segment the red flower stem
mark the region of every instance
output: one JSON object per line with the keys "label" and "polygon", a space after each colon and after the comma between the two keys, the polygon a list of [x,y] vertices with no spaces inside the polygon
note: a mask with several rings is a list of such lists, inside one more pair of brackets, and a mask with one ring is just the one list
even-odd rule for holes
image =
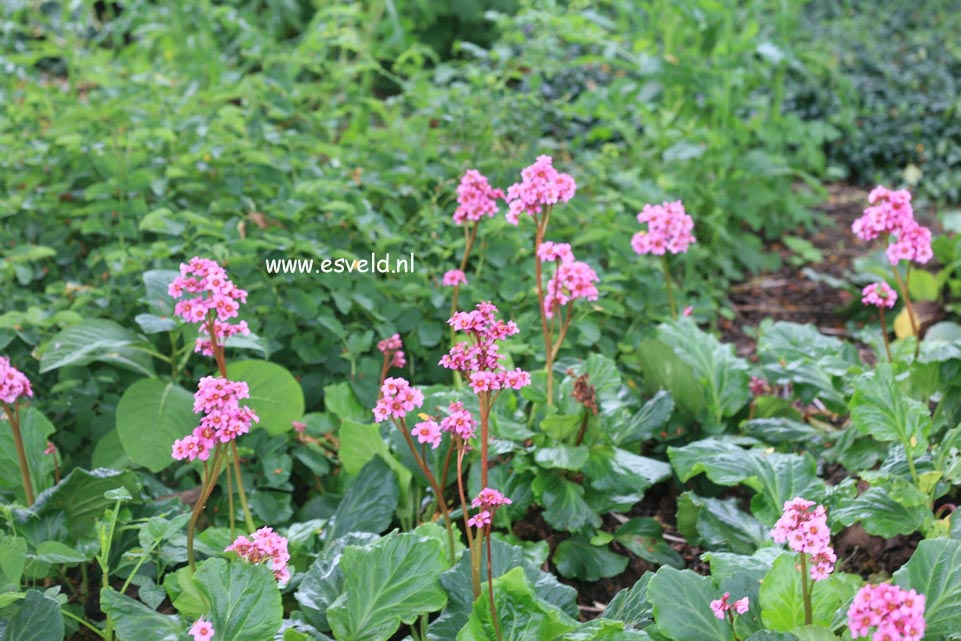
{"label": "red flower stem", "polygon": [[463,519],[471,556],[471,567],[473,599],[476,600],[480,595],[480,585],[479,562],[475,563],[475,538],[469,524],[468,507],[463,483],[462,466],[466,444],[458,439],[457,477],[459,497],[461,502]]}
{"label": "red flower stem", "polygon": [[891,353],[884,311],[882,307],[879,307],[879,315],[885,349],[889,362],[893,362],[892,354]]}
{"label": "red flower stem", "polygon": [[448,451],[446,455],[441,476],[440,486],[446,490],[448,479],[448,475],[454,449],[452,446]]}
{"label": "red flower stem", "polygon": [[403,435],[414,458],[418,466],[424,474],[436,495],[438,504],[444,520],[447,531],[451,564],[453,564],[455,559],[455,547],[452,526],[448,508],[441,488],[439,487],[436,479],[426,464],[425,460],[421,458],[413,441],[406,427],[404,419],[401,419],[395,423]]}
{"label": "red flower stem", "polygon": [[[488,592],[492,621],[498,641],[503,641],[503,637],[500,628],[495,604],[493,586],[491,541],[490,533],[491,527],[489,523],[485,529],[487,554],[487,564]],[[491,517],[493,520],[493,513]]]}
{"label": "red flower stem", "polygon": [[230,535],[231,539],[234,539],[236,535],[235,530],[235,521],[233,489],[233,474],[230,467],[228,465],[226,478],[227,486],[228,505],[229,527]]}
{"label": "red flower stem", "polygon": [[535,239],[535,278],[539,312],[541,318],[542,332],[544,336],[547,384],[546,396],[547,396],[546,404],[551,407],[554,403],[553,396],[553,363],[551,338],[544,302],[545,297],[542,280],[542,265],[539,255],[539,249],[544,240],[551,211],[551,206],[544,208],[543,218],[535,215],[536,230]]}
{"label": "red flower stem", "polygon": [[480,439],[481,445],[481,489],[488,487],[488,449],[489,427],[489,413],[490,409],[489,400],[489,392],[483,392],[478,395],[480,413],[481,431],[481,435]]}
{"label": "red flower stem", "polygon": [[13,406],[15,410],[11,411],[10,406],[3,402],[3,406],[12,430],[20,469],[22,478],[26,501],[28,507],[33,505],[35,499],[32,484],[30,477],[28,461],[27,459],[20,429],[20,420],[19,403],[15,400]]}
{"label": "red flower stem", "polygon": [[[902,277],[898,268],[897,264],[892,264],[891,268],[896,280],[899,289],[904,299],[906,307],[908,311],[911,328],[916,340],[914,360],[918,359],[920,339],[917,321],[906,282]],[[910,271],[911,265],[909,261],[908,268],[908,278],[910,275]]]}
{"label": "red flower stem", "polygon": [[201,494],[196,503],[187,528],[187,544],[188,560],[191,570],[195,569],[194,546],[194,536],[198,521],[215,486],[219,477],[222,460],[226,449],[222,444],[218,444],[215,449],[214,458],[211,468],[210,473],[206,476]]}

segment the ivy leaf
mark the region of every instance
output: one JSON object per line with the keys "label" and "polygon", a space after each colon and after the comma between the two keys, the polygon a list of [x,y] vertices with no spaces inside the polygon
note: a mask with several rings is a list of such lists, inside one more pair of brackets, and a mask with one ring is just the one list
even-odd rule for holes
{"label": "ivy leaf", "polygon": [[[538,598],[528,583],[523,568],[515,568],[494,580],[493,591],[503,641],[529,641],[533,639],[558,639],[578,625],[575,621],[561,610]],[[491,619],[490,604],[487,590],[482,588],[481,597],[475,602],[467,623],[457,636],[455,641],[486,641],[497,638]]]}
{"label": "ivy leaf", "polygon": [[926,624],[925,638],[937,639],[950,638],[961,629],[961,540],[939,538],[921,541],[910,560],[894,574],[895,583],[904,588],[911,588],[925,595],[925,611],[924,616]]}
{"label": "ivy leaf", "polygon": [[265,565],[237,561],[232,563],[220,558],[210,558],[201,563],[193,577],[193,582],[210,605],[210,619],[219,641],[261,641],[272,638],[281,626],[283,615],[281,597],[272,571]]}
{"label": "ivy leaf", "polygon": [[673,641],[730,641],[731,633],[729,624],[724,620],[717,619],[710,608],[710,602],[720,596],[709,577],[700,576],[689,570],[678,570],[669,566],[662,566],[649,582],[647,593],[653,609],[653,616],[659,630]]}
{"label": "ivy leaf", "polygon": [[402,623],[409,624],[421,615],[440,610],[447,604],[447,597],[438,580],[446,567],[447,551],[437,538],[423,537],[415,533],[400,534],[392,533],[365,547],[346,546],[341,559],[345,592],[328,608],[327,617],[336,638],[354,641],[387,641]]}
{"label": "ivy leaf", "polygon": [[628,557],[613,552],[606,546],[593,546],[585,535],[578,535],[561,542],[556,548],[552,559],[559,573],[566,578],[575,578],[585,581],[594,581],[619,574],[627,567]]}
{"label": "ivy leaf", "polygon": [[850,402],[852,423],[860,431],[880,441],[900,443],[914,455],[920,455],[927,450],[931,421],[927,408],[920,402],[905,395],[898,386],[894,378],[893,370],[889,364],[883,363],[873,371],[859,377],[855,383],[855,392]]}

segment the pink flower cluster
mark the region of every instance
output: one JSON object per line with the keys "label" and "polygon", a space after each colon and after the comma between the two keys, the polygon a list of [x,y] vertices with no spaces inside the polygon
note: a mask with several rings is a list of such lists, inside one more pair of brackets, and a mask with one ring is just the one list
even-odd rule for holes
{"label": "pink flower cluster", "polygon": [[716,599],[710,602],[710,607],[716,618],[724,620],[727,612],[732,610],[738,614],[745,614],[749,609],[749,597],[746,596],[732,603],[728,603],[730,596],[730,592],[725,592],[721,599]]}
{"label": "pink flower cluster", "polygon": [[468,519],[468,526],[479,528],[489,526],[498,507],[512,503],[511,499],[507,498],[500,492],[491,488],[484,488],[479,493],[471,502],[471,506],[480,510],[477,514]]}
{"label": "pink flower cluster", "polygon": [[395,334],[388,338],[378,342],[377,347],[390,361],[390,366],[397,368],[403,368],[406,364],[406,360],[401,339],[399,334]]}
{"label": "pink flower cluster", "polygon": [[442,279],[442,286],[453,287],[463,284],[467,284],[466,276],[463,271],[455,269],[445,272]]}
{"label": "pink flower cluster", "polygon": [[411,431],[411,435],[417,438],[419,443],[427,443],[431,445],[432,449],[436,449],[441,444],[442,429],[439,423],[432,418],[430,418],[421,422],[417,423]]}
{"label": "pink flower cluster", "polygon": [[440,427],[442,431],[454,434],[466,442],[474,436],[476,431],[476,423],[470,411],[466,410],[462,402],[455,402],[450,404],[448,409],[449,414],[440,421]]}
{"label": "pink flower cluster", "polygon": [[8,358],[0,356],[0,401],[9,404],[13,404],[20,396],[33,397],[33,393],[30,382],[26,376],[20,371],[11,365]]}
{"label": "pink flower cluster", "polygon": [[206,621],[204,617],[200,617],[191,627],[189,631],[190,636],[193,638],[193,641],[209,641],[215,634],[215,630],[210,622]]}
{"label": "pink flower cluster", "polygon": [[[199,333],[194,350],[208,356],[213,356],[214,344],[222,345],[227,338],[236,334],[249,335],[249,329],[245,321],[241,321],[235,325],[226,322],[238,315],[239,305],[246,302],[247,292],[236,287],[227,276],[225,271],[216,261],[195,257],[187,263],[180,266],[180,275],[173,280],[168,288],[168,294],[175,299],[180,299],[187,293],[196,295],[177,301],[174,313],[188,322],[200,324]],[[211,324],[214,331],[214,340],[210,335]]]}
{"label": "pink flower cluster", "polygon": [[391,417],[401,419],[405,418],[407,414],[417,408],[422,406],[424,399],[423,393],[410,385],[408,381],[402,378],[391,378],[384,379],[381,389],[381,397],[377,402],[373,410],[376,422],[381,423]]}
{"label": "pink flower cluster", "polygon": [[269,564],[280,587],[284,587],[291,577],[288,565],[290,558],[287,539],[276,533],[269,527],[263,527],[256,531],[248,538],[244,536],[238,536],[233,543],[223,551],[228,552],[235,552],[245,561],[256,564],[269,560]]}
{"label": "pink flower cluster", "polygon": [[862,240],[870,241],[884,234],[893,234],[898,238],[888,246],[886,253],[890,264],[895,265],[901,260],[909,260],[922,264],[927,262],[933,257],[930,229],[922,226],[916,221],[911,203],[911,193],[907,190],[890,190],[880,185],[869,193],[870,206],[864,210],[863,215],[852,224],[852,232]]}
{"label": "pink flower cluster", "polygon": [[453,216],[454,223],[461,225],[466,221],[477,222],[484,216],[493,217],[497,212],[497,199],[505,199],[504,191],[492,188],[487,178],[476,170],[471,169],[464,174],[456,191],[458,206]]}
{"label": "pink flower cluster", "polygon": [[664,255],[666,251],[674,254],[685,253],[690,245],[697,240],[692,234],[694,226],[693,220],[685,211],[681,200],[657,205],[647,204],[637,216],[638,223],[647,224],[647,229],[636,233],[631,241],[634,251],[639,254]]}
{"label": "pink flower cluster", "polygon": [[553,166],[551,156],[542,155],[537,157],[535,163],[521,171],[522,182],[511,185],[507,193],[508,210],[506,217],[511,224],[518,225],[520,213],[525,213],[532,216],[541,212],[543,207],[569,201],[575,195],[576,187],[574,179],[568,174],[558,172]]}
{"label": "pink flower cluster", "polygon": [[219,377],[208,377],[200,378],[193,408],[194,412],[206,414],[191,434],[175,441],[172,450],[173,459],[180,460],[187,459],[191,461],[198,459],[205,461],[218,442],[227,443],[248,432],[253,422],[259,422],[259,418],[251,408],[239,404],[240,400],[249,398],[249,387],[244,381],[232,381]]}
{"label": "pink flower cluster", "polygon": [[925,609],[925,595],[889,584],[863,586],[856,595],[847,613],[848,625],[852,638],[868,637],[871,627],[875,630],[871,637],[872,641],[920,641],[924,635],[926,625],[924,617]]}
{"label": "pink flower cluster", "polygon": [[897,293],[884,281],[877,283],[872,283],[864,287],[862,291],[862,303],[880,308],[893,308],[898,298]]}
{"label": "pink flower cluster", "polygon": [[594,283],[599,282],[599,278],[595,272],[588,264],[575,260],[569,244],[563,243],[555,243],[548,241],[541,244],[538,250],[538,258],[543,262],[559,261],[554,276],[548,280],[547,292],[544,299],[545,315],[551,319],[556,309],[578,298],[582,298],[593,301],[598,299],[598,291]]}
{"label": "pink flower cluster", "polygon": [[836,556],[830,544],[830,530],[827,524],[827,515],[824,507],[800,497],[796,497],[784,503],[784,511],[772,530],[772,537],[776,543],[787,543],[792,550],[810,555],[810,578],[815,581],[823,580],[833,571],[836,560]]}
{"label": "pink flower cluster", "polygon": [[519,331],[516,324],[512,321],[505,322],[496,318],[497,308],[490,301],[477,304],[475,310],[468,312],[456,312],[447,323],[456,330],[469,334],[469,341],[456,344],[441,359],[439,364],[444,367],[462,372],[468,380],[475,393],[479,393],[510,388],[517,390],[530,384],[530,374],[518,368],[507,372],[499,362],[504,357],[499,352],[499,346],[497,342],[515,334]]}
{"label": "pink flower cluster", "polygon": [[749,386],[752,396],[761,396],[768,393],[771,389],[769,384],[766,380],[756,376],[752,376],[750,380]]}

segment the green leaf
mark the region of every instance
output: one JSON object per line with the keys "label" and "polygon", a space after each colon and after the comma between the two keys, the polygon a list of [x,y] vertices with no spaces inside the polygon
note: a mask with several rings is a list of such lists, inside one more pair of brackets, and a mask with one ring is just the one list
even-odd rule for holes
{"label": "green leaf", "polygon": [[580,485],[564,479],[548,474],[541,474],[536,477],[533,485],[535,494],[540,496],[540,501],[545,508],[543,515],[545,520],[554,528],[572,532],[576,532],[588,527],[600,527],[601,519],[584,500],[584,488]]}
{"label": "green leaf", "polygon": [[353,641],[387,641],[402,623],[410,624],[420,615],[438,611],[446,605],[447,597],[439,582],[440,575],[446,568],[447,552],[437,538],[419,536],[415,533],[398,534],[392,533],[365,547],[346,546],[341,559],[345,591],[328,609],[327,617],[336,638]]}
{"label": "green leaf", "polygon": [[143,338],[112,320],[100,319],[88,319],[63,330],[51,338],[44,347],[40,361],[40,372],[43,373],[69,365],[82,366],[97,361],[109,363],[148,376],[154,376],[153,361],[152,356],[132,346],[143,343]]}
{"label": "green leaf", "polygon": [[679,409],[694,417],[698,417],[705,406],[706,402],[700,383],[694,374],[690,365],[680,358],[670,346],[659,340],[648,338],[640,342],[637,349],[639,363],[643,371],[645,380],[650,382],[651,386],[667,390]]}
{"label": "green leaf", "polygon": [[555,550],[552,560],[559,573],[566,578],[575,578],[585,581],[594,581],[619,574],[627,567],[628,557],[613,552],[606,546],[595,546],[591,544],[589,538],[583,535],[576,535],[560,543]]}
{"label": "green leaf", "polygon": [[678,552],[669,546],[663,537],[663,528],[655,519],[647,517],[629,519],[614,532],[614,540],[636,555],[651,563],[659,565],[669,565],[679,568],[684,567],[684,561]]}
{"label": "green leaf", "polygon": [[925,595],[925,611],[924,616],[927,627],[925,633],[925,639],[952,638],[961,628],[961,541],[939,538],[921,541],[910,560],[894,574],[894,582],[903,588],[911,588]]}
{"label": "green leaf", "polygon": [[281,597],[273,573],[266,565],[249,563],[242,561],[229,562],[219,558],[210,558],[200,564],[193,578],[193,582],[210,605],[209,618],[215,630],[218,641],[261,641],[272,638],[281,626],[283,615]]}
{"label": "green leaf", "polygon": [[540,447],[535,449],[534,460],[541,467],[547,469],[562,469],[574,471],[579,471],[587,463],[589,452],[587,446],[579,446],[559,445],[554,447]]}
{"label": "green leaf", "polygon": [[92,471],[76,468],[65,476],[60,483],[39,496],[32,509],[39,517],[41,522],[45,521],[66,522],[72,542],[93,535],[95,522],[103,515],[105,509],[114,505],[114,501],[105,497],[106,492],[119,488],[125,488],[132,496],[138,496],[140,492],[140,484],[137,475],[129,470],[123,472],[101,468]]}
{"label": "green leaf", "polygon": [[163,317],[173,317],[175,302],[173,298],[169,296],[168,289],[173,280],[180,275],[179,271],[173,270],[148,270],[143,273],[142,278],[146,292],[145,297],[140,301],[148,305],[153,314]]}
{"label": "green leaf", "polygon": [[27,547],[26,538],[3,535],[0,538],[0,593],[19,590],[25,564]]}
{"label": "green leaf", "polygon": [[632,504],[640,501],[648,488],[671,477],[672,473],[670,465],[665,462],[631,453],[624,449],[605,446],[595,446],[590,449],[590,457],[584,469],[584,473],[591,487],[600,492],[605,492],[626,498],[626,502]]}
{"label": "green leaf", "polygon": [[186,628],[177,616],[163,615],[141,603],[110,588],[103,588],[100,593],[100,600],[102,611],[112,619],[118,636],[118,641],[179,641]]}
{"label": "green leaf", "polygon": [[929,413],[924,404],[908,397],[900,390],[894,378],[893,370],[889,364],[882,363],[873,371],[863,375],[855,381],[855,392],[851,400],[851,421],[858,430],[880,441],[899,443],[916,455],[926,452],[928,444],[927,440],[931,425]]}
{"label": "green leaf", "polygon": [[65,633],[64,625],[59,603],[37,590],[29,590],[20,605],[19,611],[8,621],[2,637],[2,641],[62,641]]}
{"label": "green leaf", "polygon": [[258,426],[264,428],[272,436],[282,434],[292,429],[292,422],[301,418],[304,414],[305,404],[303,393],[300,385],[290,372],[282,366],[270,362],[257,360],[247,360],[229,364],[229,375],[232,380],[243,380],[249,385],[250,396],[246,403],[256,412],[260,419]]}
{"label": "green leaf", "polygon": [[[804,611],[802,595],[801,577],[796,554],[786,552],[776,559],[771,569],[762,581],[759,596],[763,624],[773,631],[788,632],[804,625]],[[830,626],[838,609],[852,597],[862,582],[860,578],[835,572],[825,580],[814,582],[811,590],[812,612],[812,622],[819,626]]]}
{"label": "green leaf", "polygon": [[90,556],[70,546],[64,544],[58,541],[45,541],[36,546],[36,551],[27,556],[32,559],[42,563],[63,564],[72,564],[85,562],[90,559]]}
{"label": "green leaf", "polygon": [[327,619],[327,612],[330,606],[343,592],[343,573],[341,567],[341,558],[345,547],[349,545],[362,546],[377,540],[378,536],[368,533],[349,533],[337,539],[317,558],[304,575],[294,596],[301,607],[301,611],[310,624],[322,631],[330,631],[330,626]]}
{"label": "green leaf", "polygon": [[706,410],[715,425],[720,425],[723,418],[735,414],[750,401],[748,363],[735,355],[733,345],[720,343],[717,339],[703,331],[690,319],[683,318],[673,322],[661,324],[658,328],[658,337],[660,341],[672,348],[676,355],[691,367],[692,374],[704,392]]}
{"label": "green leaf", "polygon": [[615,621],[604,618],[599,618],[580,624],[578,628],[562,636],[560,641],[650,641],[651,637],[645,632],[630,630],[625,631],[623,622]]}
{"label": "green leaf", "polygon": [[872,487],[856,497],[842,497],[832,512],[832,518],[846,526],[859,522],[869,534],[890,538],[900,534],[911,534],[920,529],[926,518],[932,516],[926,506],[906,507],[896,501],[881,487]]}
{"label": "green leaf", "polygon": [[[56,429],[40,411],[33,407],[21,408],[20,429],[29,470],[30,477],[35,496],[53,485],[54,461],[52,456],[44,453],[47,445],[48,438]],[[7,420],[5,412],[0,412],[0,489],[13,492],[20,503],[26,505],[23,482],[12,430]]]}
{"label": "green leaf", "polygon": [[332,541],[350,532],[368,532],[379,534],[388,528],[398,505],[399,489],[395,474],[379,456],[366,464],[339,504],[332,521],[327,531],[328,541]]}
{"label": "green leaf", "polygon": [[116,408],[116,429],[125,452],[135,464],[145,467],[155,473],[167,468],[174,460],[162,454],[170,452],[174,441],[188,435],[200,420],[193,412],[193,394],[171,382],[148,378],[139,380],[125,390]]}
{"label": "green leaf", "polygon": [[647,572],[630,588],[623,589],[616,593],[603,613],[604,617],[622,621],[629,628],[644,629],[653,623],[653,610],[647,595],[650,579],[654,576],[652,572]]}
{"label": "green leaf", "polygon": [[554,440],[561,441],[568,440],[577,433],[581,425],[583,418],[579,413],[575,415],[555,415],[544,418],[540,423],[540,429]]}
{"label": "green leaf", "polygon": [[[491,568],[494,579],[517,567],[522,567],[530,584],[539,598],[559,608],[572,617],[578,615],[575,590],[559,582],[553,575],[543,571],[525,557],[524,549],[503,542],[495,538],[491,542],[492,559]],[[447,641],[455,637],[460,629],[464,626],[472,610],[473,600],[470,561],[470,554],[463,554],[453,568],[441,575],[440,582],[449,595],[449,602],[443,613],[429,625],[428,638],[432,641]],[[482,552],[481,567],[486,567],[486,548]]]}
{"label": "green leaf", "polygon": [[[527,581],[522,568],[515,568],[493,581],[494,600],[503,641],[523,641],[557,639],[577,626],[576,622],[559,609],[538,598]],[[475,603],[467,623],[457,636],[455,641],[487,641],[497,638],[491,619],[491,609],[487,590],[482,588],[482,595]]]}
{"label": "green leaf", "polygon": [[667,566],[662,566],[650,581],[646,594],[652,605],[654,618],[660,631],[674,641],[730,641],[731,636],[730,627],[727,622],[716,618],[710,608],[710,602],[720,596],[709,578],[700,576],[689,570],[680,570]]}
{"label": "green leaf", "polygon": [[352,421],[360,423],[371,420],[372,414],[371,410],[362,406],[348,381],[331,385],[324,387],[324,401],[326,409],[344,421]]}
{"label": "green leaf", "polygon": [[718,499],[701,497],[689,492],[684,492],[678,501],[677,526],[682,535],[692,544],[701,545],[709,550],[726,551],[743,554],[751,554],[769,540],[769,529],[765,527],[750,514],[739,509],[734,499]]}
{"label": "green leaf", "polygon": [[674,411],[676,404],[668,391],[661,389],[634,414],[629,421],[616,423],[609,430],[609,435],[612,442],[618,446],[652,439],[667,422]]}

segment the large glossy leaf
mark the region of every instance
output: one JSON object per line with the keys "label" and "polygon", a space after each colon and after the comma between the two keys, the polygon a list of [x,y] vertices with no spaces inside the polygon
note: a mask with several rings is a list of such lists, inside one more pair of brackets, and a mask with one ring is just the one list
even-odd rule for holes
{"label": "large glossy leaf", "polygon": [[643,629],[653,623],[653,610],[647,594],[650,579],[655,575],[647,571],[632,587],[623,589],[616,593],[603,613],[604,617],[624,622],[627,628]]}
{"label": "large glossy leaf", "polygon": [[851,421],[858,430],[880,441],[899,442],[916,455],[926,452],[928,435],[931,427],[930,415],[923,403],[906,396],[896,383],[891,365],[881,364],[874,371],[859,377],[855,383],[855,392],[851,400]]}
{"label": "large glossy leaf", "polygon": [[327,532],[327,540],[332,541],[350,532],[368,532],[379,534],[388,528],[398,505],[399,489],[395,474],[383,460],[378,457],[368,462],[363,468],[340,502]]}
{"label": "large glossy leaf", "polygon": [[410,623],[421,615],[443,609],[448,598],[438,580],[446,568],[446,550],[438,539],[411,533],[402,534],[392,533],[364,547],[346,546],[341,559],[345,592],[328,608],[327,617],[336,639],[340,641],[387,641],[402,623]]}
{"label": "large glossy leaf", "polygon": [[890,538],[899,534],[911,534],[918,530],[931,513],[926,506],[906,507],[892,498],[883,487],[871,487],[857,497],[842,497],[832,512],[832,518],[847,526],[860,522],[869,534]]}
{"label": "large glossy leaf", "polygon": [[109,588],[103,588],[100,593],[101,607],[104,613],[111,617],[116,629],[118,641],[179,641],[185,630],[185,626],[178,617],[159,613],[138,601]]}
{"label": "large glossy leaf", "polygon": [[675,408],[675,402],[668,391],[661,389],[638,410],[629,420],[612,425],[608,432],[611,441],[616,445],[621,445],[649,440],[666,424]]}
{"label": "large glossy leaf", "polygon": [[350,533],[335,540],[313,563],[303,577],[295,594],[296,600],[300,603],[301,611],[309,623],[319,630],[329,631],[330,627],[327,618],[327,611],[330,606],[343,592],[343,574],[340,564],[344,548],[349,545],[367,545],[376,540],[377,536],[370,533]]}
{"label": "large glossy leaf", "polygon": [[[131,471],[119,471],[102,468],[89,471],[77,467],[69,473],[58,484],[39,495],[33,509],[41,521],[58,521],[66,524],[70,537],[74,541],[93,535],[94,524],[102,516],[105,509],[113,505],[115,501],[104,496],[106,492],[122,488],[135,497],[139,496],[140,486],[138,477]],[[27,522],[28,528],[35,519],[29,519]]]}
{"label": "large glossy leaf", "polygon": [[706,403],[703,391],[689,364],[680,358],[670,346],[659,340],[652,338],[646,338],[640,342],[637,349],[639,362],[644,374],[645,381],[649,381],[652,386],[667,390],[679,409],[693,417],[699,416]]}
{"label": "large glossy leaf", "polygon": [[561,469],[573,471],[580,471],[588,461],[589,449],[585,445],[575,446],[561,444],[553,447],[539,447],[534,449],[534,460],[541,467],[547,469]]}
{"label": "large glossy leaf", "polygon": [[941,538],[921,541],[908,563],[894,573],[894,579],[897,584],[905,588],[911,588],[925,595],[925,619],[927,626],[924,639],[953,638],[961,629],[961,541]]}
{"label": "large glossy leaf", "polygon": [[[44,453],[49,436],[54,433],[55,428],[41,412],[33,407],[21,407],[20,428],[29,469],[30,477],[35,496],[52,485],[54,478],[54,463],[53,456]],[[13,492],[20,503],[25,504],[25,496],[19,462],[11,427],[4,412],[0,412],[0,489]]]}
{"label": "large glossy leaf", "polygon": [[19,604],[19,611],[7,622],[1,641],[63,641],[65,631],[63,619],[58,602],[37,590],[28,590],[24,599]]}
{"label": "large glossy leaf", "polygon": [[540,501],[545,508],[543,515],[545,520],[554,528],[572,532],[580,531],[587,527],[599,527],[601,523],[600,518],[584,500],[584,488],[578,484],[560,477],[545,473],[541,473],[535,479],[533,486],[535,494],[540,496]]}
{"label": "large glossy leaf", "polygon": [[688,491],[681,495],[678,503],[677,526],[682,535],[692,544],[701,545],[709,550],[726,551],[743,554],[752,554],[756,549],[769,540],[769,530],[750,514],[739,509],[734,499],[719,499],[700,497]]}
{"label": "large glossy leaf", "polygon": [[[804,612],[800,574],[796,559],[796,554],[786,552],[776,559],[771,569],[762,581],[759,596],[763,623],[769,629],[781,632],[789,632],[804,625]],[[815,582],[811,590],[812,610],[812,623],[821,626],[830,626],[838,609],[853,597],[862,581],[857,577],[836,572],[824,580]]]}
{"label": "large glossy leaf", "polygon": [[613,552],[605,545],[598,546],[592,545],[589,538],[585,535],[577,535],[561,542],[555,550],[552,560],[557,569],[559,574],[567,578],[575,578],[585,581],[594,581],[619,574],[627,567],[628,557]]}
{"label": "large glossy leaf", "polygon": [[[516,567],[523,568],[529,582],[539,598],[559,608],[572,617],[578,615],[575,590],[561,583],[551,574],[541,570],[525,557],[523,549],[517,546],[513,546],[494,538],[491,542],[492,558],[492,574],[495,579]],[[427,637],[432,641],[447,641],[454,638],[467,621],[473,606],[473,600],[469,554],[464,554],[454,567],[442,574],[440,580],[449,597],[448,605],[440,616],[430,624]],[[482,555],[481,567],[486,568],[486,549]]]}
{"label": "large glossy leaf", "polygon": [[228,371],[230,380],[242,380],[248,384],[250,391],[250,398],[245,401],[257,414],[261,421],[256,425],[263,428],[271,435],[282,434],[292,429],[292,422],[301,418],[306,410],[302,387],[288,370],[277,364],[260,360],[246,360],[230,363]]}
{"label": "large glossy leaf", "polygon": [[731,636],[730,627],[727,622],[716,618],[710,608],[710,602],[720,596],[709,577],[700,576],[689,570],[678,570],[667,565],[659,569],[648,585],[647,596],[652,605],[654,618],[657,623],[657,628],[666,636],[674,641],[730,641]]}
{"label": "large glossy leaf", "polygon": [[64,329],[54,336],[45,344],[40,361],[40,372],[44,373],[65,366],[82,366],[97,361],[109,363],[149,376],[154,376],[153,359],[148,353],[134,347],[144,343],[144,339],[133,332],[112,320],[102,319],[88,319]]}
{"label": "large glossy leaf", "polygon": [[651,637],[646,632],[628,629],[626,631],[623,622],[602,618],[592,620],[581,624],[574,630],[563,635],[559,641],[650,641]]}
{"label": "large glossy leaf", "polygon": [[15,537],[3,534],[0,538],[0,593],[15,592],[19,590],[26,560],[27,546],[26,538],[20,537]]}
{"label": "large glossy leaf", "polygon": [[[494,599],[503,641],[523,641],[557,639],[577,626],[576,622],[562,611],[537,597],[527,580],[523,568],[516,568],[494,580]],[[491,620],[490,602],[487,589],[482,589],[481,597],[475,602],[467,623],[457,636],[455,641],[487,641],[498,638]]]}
{"label": "large glossy leaf", "polygon": [[229,562],[220,558],[210,558],[201,563],[193,577],[193,582],[210,605],[209,618],[215,630],[217,641],[261,641],[272,638],[281,626],[283,611],[280,594],[273,573],[266,565],[249,563],[242,561]]}
{"label": "large glossy leaf", "polygon": [[173,459],[163,453],[169,453],[175,440],[186,436],[198,424],[199,418],[193,412],[193,395],[178,385],[157,379],[141,379],[126,389],[121,397],[116,410],[116,429],[125,452],[135,464],[143,466],[156,473],[173,463]]}
{"label": "large glossy leaf", "polygon": [[372,419],[372,410],[362,406],[349,382],[342,382],[333,385],[329,385],[324,388],[324,402],[326,410],[334,414],[343,421],[352,421],[362,423]]}
{"label": "large glossy leaf", "polygon": [[684,566],[684,562],[679,553],[667,544],[663,537],[663,528],[659,522],[652,518],[645,517],[631,519],[619,527],[614,533],[614,540],[636,555],[651,563],[659,565],[669,565],[680,568]]}

